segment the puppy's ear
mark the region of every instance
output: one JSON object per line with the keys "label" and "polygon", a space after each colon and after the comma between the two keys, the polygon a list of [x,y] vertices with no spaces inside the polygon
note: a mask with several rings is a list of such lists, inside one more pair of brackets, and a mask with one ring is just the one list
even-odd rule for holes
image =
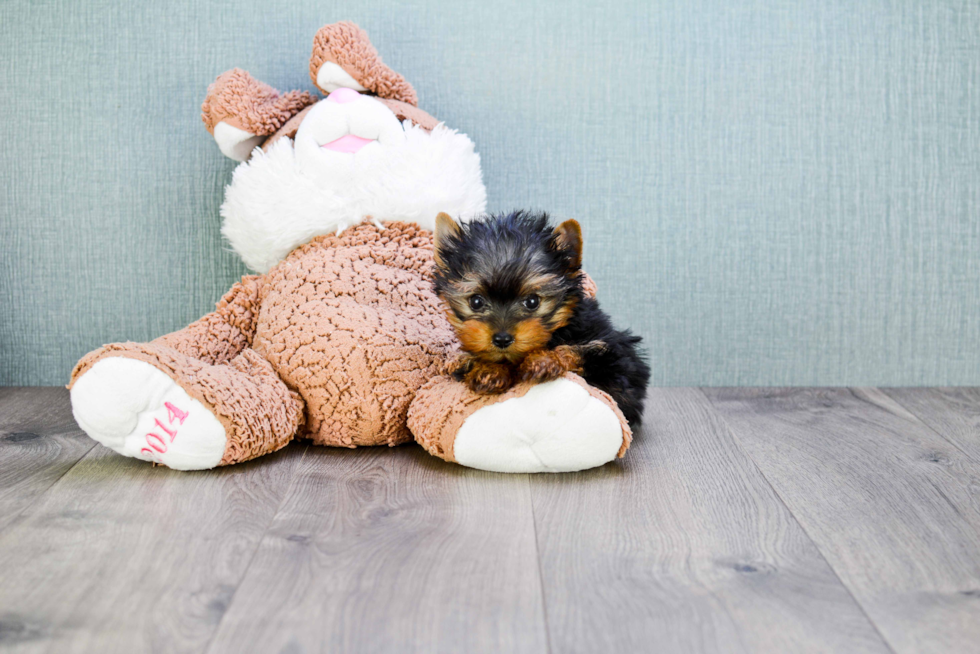
{"label": "puppy's ear", "polygon": [[555,242],[558,249],[566,251],[571,256],[571,266],[577,270],[581,266],[583,243],[580,225],[575,219],[569,219],[562,223],[554,229]]}
{"label": "puppy's ear", "polygon": [[435,263],[442,268],[443,262],[440,250],[445,247],[447,238],[458,237],[460,233],[460,226],[446,212],[441,212],[437,215],[434,236],[434,255]]}

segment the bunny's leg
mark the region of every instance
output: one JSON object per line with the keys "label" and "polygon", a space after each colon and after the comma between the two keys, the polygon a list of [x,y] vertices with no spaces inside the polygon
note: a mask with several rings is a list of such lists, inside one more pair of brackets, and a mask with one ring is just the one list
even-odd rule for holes
{"label": "bunny's leg", "polygon": [[624,455],[631,441],[632,433],[622,413],[609,395],[587,384],[583,379],[571,372],[558,379],[540,384],[522,382],[501,395],[477,395],[449,376],[433,379],[418,392],[409,409],[408,424],[417,441],[434,456],[470,467],[499,472],[564,472],[582,470],[602,465]]}
{"label": "bunny's leg", "polygon": [[85,356],[75,368],[70,386],[73,412],[78,423],[90,437],[121,454],[183,470],[205,469],[251,459],[287,445],[303,423],[303,402],[297,394],[286,387],[269,362],[249,347],[254,330],[259,285],[256,277],[246,277],[229,292],[214,311],[186,328],[147,343],[121,343],[108,345]]}

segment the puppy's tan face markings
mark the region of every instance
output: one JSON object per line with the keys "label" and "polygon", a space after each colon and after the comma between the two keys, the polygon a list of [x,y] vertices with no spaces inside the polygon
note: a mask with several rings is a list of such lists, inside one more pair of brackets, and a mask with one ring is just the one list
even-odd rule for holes
{"label": "puppy's tan face markings", "polygon": [[[457,333],[464,350],[488,360],[518,362],[530,352],[545,347],[554,331],[566,324],[574,309],[574,302],[564,298],[560,291],[559,279],[544,273],[532,275],[524,279],[515,298],[501,298],[487,282],[474,272],[470,272],[451,284],[442,296],[447,303],[447,316]],[[505,347],[498,347],[493,340],[494,334],[509,334],[514,341]]]}
{"label": "puppy's tan face markings", "polygon": [[[464,350],[471,353],[494,353],[494,348],[492,344],[493,331],[488,324],[477,320],[465,320],[460,322],[456,328],[457,334]],[[503,360],[502,352],[500,356],[491,356],[485,357],[491,360]]]}
{"label": "puppy's tan face markings", "polygon": [[551,337],[552,331],[539,318],[532,318],[518,322],[513,326],[514,342],[510,349],[508,360],[515,363],[521,361],[530,352],[544,348],[547,344]]}
{"label": "puppy's tan face markings", "polygon": [[443,298],[462,320],[477,317],[477,313],[470,308],[469,298],[476,296],[485,296],[486,291],[484,290],[480,276],[473,272],[469,272],[460,279],[453,281],[443,293]]}
{"label": "puppy's tan face markings", "polygon": [[[538,233],[528,239],[505,237],[481,244],[469,231],[471,226],[462,227],[445,214],[440,214],[436,219],[435,240],[435,261],[440,274],[438,284],[440,296],[446,303],[447,317],[457,333],[463,348],[473,356],[489,361],[518,363],[529,353],[546,347],[554,331],[566,325],[574,311],[577,297],[569,293],[571,279],[577,276],[581,257],[582,243],[580,227],[574,220],[566,221],[552,231],[549,238]],[[561,265],[555,265],[558,252],[562,258]]]}

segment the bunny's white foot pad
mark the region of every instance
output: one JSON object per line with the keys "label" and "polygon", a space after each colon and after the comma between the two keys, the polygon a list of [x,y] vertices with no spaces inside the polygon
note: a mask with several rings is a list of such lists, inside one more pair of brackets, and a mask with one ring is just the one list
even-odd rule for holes
{"label": "bunny's white foot pad", "polygon": [[591,395],[581,386],[567,379],[559,379],[534,386],[524,395],[481,408],[468,417],[458,431],[454,444],[454,458],[459,464],[488,471],[517,473],[534,472],[564,472],[584,470],[602,465],[614,459],[623,443],[623,429],[618,417],[609,406]]}
{"label": "bunny's white foot pad", "polygon": [[226,443],[225,429],[215,416],[200,402],[192,398],[165,373],[146,362],[122,357],[110,357],[99,361],[75,382],[71,390],[72,411],[78,424],[91,438],[125,456],[158,463],[177,470],[209,469],[217,466],[224,454]]}

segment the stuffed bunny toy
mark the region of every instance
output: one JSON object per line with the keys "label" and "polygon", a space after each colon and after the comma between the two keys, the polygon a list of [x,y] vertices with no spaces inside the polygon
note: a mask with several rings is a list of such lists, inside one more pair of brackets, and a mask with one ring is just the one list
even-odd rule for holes
{"label": "stuffed bunny toy", "polygon": [[573,374],[543,384],[522,383],[499,395],[477,395],[447,374],[460,349],[432,287],[434,218],[442,211],[464,221],[483,213],[487,200],[473,141],[419,109],[413,87],[381,61],[363,29],[345,21],[321,28],[314,38],[309,74],[324,99],[302,90],[282,93],[237,69],[222,74],[210,87],[201,109],[204,122],[222,153],[239,161],[221,207],[223,235],[254,273],[233,285],[210,313],[185,328],[147,343],[114,343],[90,352],[76,365],[69,385],[74,416],[87,435],[120,454],[182,470],[199,470],[246,461],[277,450],[298,438],[320,445],[348,447],[400,444],[415,440],[437,457],[472,467],[503,472],[572,471],[602,465],[624,454],[632,438],[625,419],[611,398]]}

